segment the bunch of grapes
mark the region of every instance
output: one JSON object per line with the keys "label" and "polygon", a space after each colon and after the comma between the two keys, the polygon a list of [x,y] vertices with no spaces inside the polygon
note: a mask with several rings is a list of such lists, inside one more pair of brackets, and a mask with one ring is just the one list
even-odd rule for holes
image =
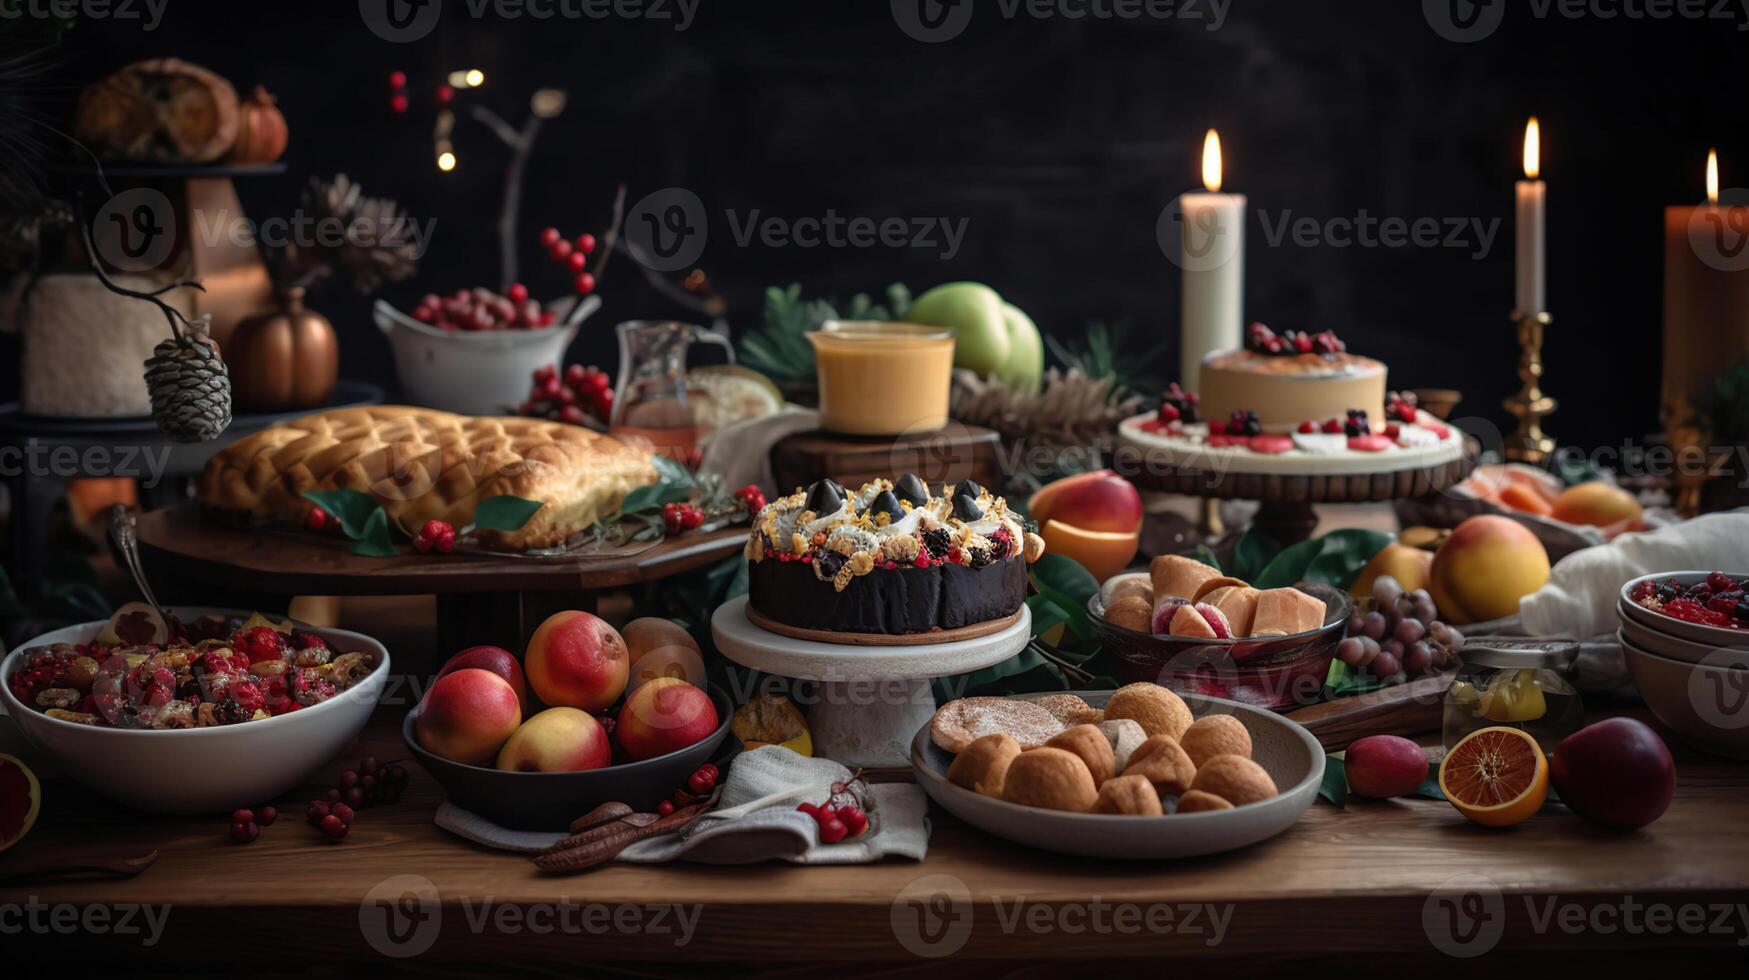
{"label": "bunch of grapes", "polygon": [[1382,680],[1404,679],[1440,672],[1453,663],[1465,640],[1459,631],[1436,619],[1436,606],[1425,588],[1406,592],[1398,581],[1389,576],[1379,576],[1372,588],[1373,609],[1365,610],[1358,606],[1348,622],[1348,636],[1337,646],[1337,656],[1344,664]]}

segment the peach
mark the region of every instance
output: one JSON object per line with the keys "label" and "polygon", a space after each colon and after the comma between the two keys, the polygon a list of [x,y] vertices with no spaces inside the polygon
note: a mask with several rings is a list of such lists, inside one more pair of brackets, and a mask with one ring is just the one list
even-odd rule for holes
{"label": "peach", "polygon": [[1538,590],[1549,580],[1550,564],[1545,548],[1529,529],[1508,518],[1491,514],[1468,518],[1456,528],[1434,556],[1427,585],[1443,620],[1458,626],[1515,615],[1522,598]]}
{"label": "peach", "polygon": [[1046,520],[1042,525],[1040,533],[1046,544],[1048,553],[1062,554],[1076,561],[1092,573],[1096,580],[1102,581],[1120,572],[1130,564],[1139,547],[1139,535],[1137,531],[1117,532],[1094,531],[1064,523],[1058,520]]}
{"label": "peach", "polygon": [[681,749],[703,740],[717,728],[720,719],[713,699],[703,690],[677,678],[663,677],[651,680],[636,689],[628,698],[618,717],[615,733],[627,757],[634,761],[651,758]]}
{"label": "peach", "polygon": [[469,667],[458,670],[438,678],[423,698],[415,724],[415,732],[421,746],[439,757],[470,765],[490,765],[504,744],[518,728],[522,719],[521,706],[515,691],[505,679],[485,669]]}
{"label": "peach", "polygon": [[1642,517],[1643,508],[1633,495],[1617,486],[1598,481],[1594,481],[1569,488],[1559,495],[1554,502],[1550,515],[1566,523],[1602,527],[1622,522],[1636,522]]}
{"label": "peach", "polygon": [[525,657],[525,668],[529,684],[540,699],[548,705],[578,708],[587,711],[602,711],[617,701],[626,688],[629,672],[629,657],[625,640],[608,623],[587,612],[569,611],[554,614],[541,624],[530,639]]}
{"label": "peach", "polygon": [[1374,581],[1382,575],[1387,575],[1397,580],[1406,592],[1427,588],[1429,582],[1433,557],[1433,552],[1393,542],[1374,555],[1363,568],[1350,587],[1350,594],[1357,596],[1370,596]]}
{"label": "peach", "polygon": [[1040,526],[1053,519],[1087,531],[1115,533],[1135,533],[1143,520],[1142,501],[1135,486],[1111,470],[1101,470],[1064,478],[1046,485],[1032,495],[1028,504],[1028,516]]}
{"label": "peach", "polygon": [[463,650],[450,658],[436,675],[440,678],[463,668],[478,668],[487,670],[505,679],[516,693],[523,710],[527,710],[527,687],[522,666],[507,650],[493,646],[475,646]]}
{"label": "peach", "polygon": [[612,763],[612,749],[607,731],[595,717],[576,708],[553,707],[534,715],[515,730],[497,754],[496,767],[501,770],[524,772],[570,772],[604,768]]}
{"label": "peach", "polygon": [[628,689],[633,690],[654,678],[664,676],[677,677],[698,687],[705,683],[705,666],[699,646],[688,631],[670,620],[653,617],[645,617],[630,621],[620,632],[627,646],[630,667]]}

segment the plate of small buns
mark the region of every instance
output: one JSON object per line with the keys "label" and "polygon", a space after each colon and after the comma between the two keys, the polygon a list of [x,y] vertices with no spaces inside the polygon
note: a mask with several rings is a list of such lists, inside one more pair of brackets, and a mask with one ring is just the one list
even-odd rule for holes
{"label": "plate of small buns", "polygon": [[943,809],[995,836],[1046,850],[1091,857],[1164,859],[1217,853],[1250,845],[1286,831],[1313,802],[1324,773],[1325,755],[1316,738],[1303,727],[1269,711],[1234,701],[1192,694],[1183,695],[1145,681],[1112,691],[965,698],[944,704],[914,738],[911,758],[920,785]]}

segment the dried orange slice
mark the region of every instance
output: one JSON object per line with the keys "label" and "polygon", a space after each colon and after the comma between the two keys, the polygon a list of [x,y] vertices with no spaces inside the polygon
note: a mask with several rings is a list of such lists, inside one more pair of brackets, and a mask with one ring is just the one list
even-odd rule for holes
{"label": "dried orange slice", "polygon": [[1473,822],[1494,827],[1512,826],[1525,820],[1538,811],[1547,798],[1549,780],[1547,760],[1536,741],[1520,729],[1506,727],[1488,727],[1472,733],[1452,748],[1439,767],[1439,787],[1458,812]]}
{"label": "dried orange slice", "polygon": [[40,786],[33,772],[18,759],[10,755],[0,754],[0,851],[4,851],[26,835],[36,820],[40,805]]}

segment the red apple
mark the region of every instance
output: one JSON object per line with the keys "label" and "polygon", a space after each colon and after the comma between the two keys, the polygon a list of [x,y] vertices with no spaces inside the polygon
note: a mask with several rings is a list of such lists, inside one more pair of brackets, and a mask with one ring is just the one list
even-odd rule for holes
{"label": "red apple", "polygon": [[659,677],[648,681],[631,693],[617,719],[615,734],[627,757],[634,761],[656,757],[693,745],[710,735],[718,726],[719,718],[713,698],[705,691],[675,677]]}
{"label": "red apple", "polygon": [[1101,470],[1064,478],[1046,485],[1033,494],[1028,504],[1028,517],[1042,527],[1047,521],[1054,520],[1086,531],[1129,534],[1138,531],[1143,518],[1142,501],[1135,486],[1112,470]]}
{"label": "red apple", "polygon": [[527,772],[570,772],[602,768],[611,764],[612,754],[610,740],[605,728],[594,716],[575,708],[555,707],[541,712],[524,722],[504,744],[497,757],[496,765],[499,770]]}
{"label": "red apple", "polygon": [[527,710],[527,687],[522,666],[513,655],[503,648],[492,646],[474,646],[463,650],[451,657],[436,674],[439,678],[463,668],[478,668],[487,670],[505,679],[516,693],[519,703]]}
{"label": "red apple", "polygon": [[1344,761],[1349,791],[1359,796],[1380,799],[1412,795],[1427,778],[1430,766],[1425,753],[1418,744],[1408,739],[1392,735],[1376,735],[1360,739],[1351,744],[1345,752]]}
{"label": "red apple", "polygon": [[587,612],[569,611],[555,614],[542,623],[530,639],[525,658],[525,667],[529,683],[538,697],[548,705],[571,707],[593,712],[604,710],[618,700],[627,685],[629,665],[627,645],[621,636],[610,624]]}
{"label": "red apple", "polygon": [[470,765],[490,765],[503,745],[521,724],[521,706],[511,685],[498,675],[480,668],[464,668],[439,678],[425,694],[415,721],[415,732],[419,742],[425,749],[443,758]]}
{"label": "red apple", "polygon": [[1662,739],[1645,723],[1631,718],[1617,717],[1597,722],[1565,738],[1557,748],[1550,766],[1551,781],[1562,802],[1581,816],[1608,826],[1624,829],[1640,828],[1658,819],[1669,807],[1676,789],[1674,760]]}

